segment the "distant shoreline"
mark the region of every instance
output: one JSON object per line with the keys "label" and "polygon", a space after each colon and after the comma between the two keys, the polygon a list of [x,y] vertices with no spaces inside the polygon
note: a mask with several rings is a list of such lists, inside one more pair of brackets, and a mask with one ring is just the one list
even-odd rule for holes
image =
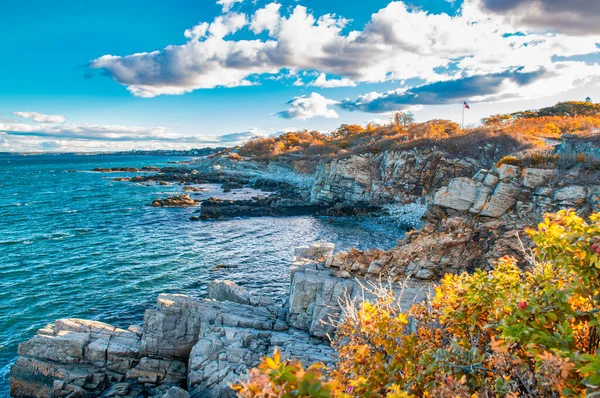
{"label": "distant shoreline", "polygon": [[0,152],[0,156],[63,156],[67,155],[72,156],[96,156],[101,155],[124,156],[206,156],[227,149],[224,147],[216,147],[214,148],[197,148],[186,150],[138,150],[126,151],[104,152]]}

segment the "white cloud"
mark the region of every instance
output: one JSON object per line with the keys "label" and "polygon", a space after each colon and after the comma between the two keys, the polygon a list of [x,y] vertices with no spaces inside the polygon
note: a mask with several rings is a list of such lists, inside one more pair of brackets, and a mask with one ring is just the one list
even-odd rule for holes
{"label": "white cloud", "polygon": [[208,27],[208,33],[217,38],[221,39],[239,30],[244,27],[247,23],[245,14],[229,13],[223,16],[218,16]]}
{"label": "white cloud", "polygon": [[245,0],[217,0],[217,4],[221,5],[224,13],[230,11],[230,10],[236,3],[240,3],[244,1]]}
{"label": "white cloud", "polygon": [[324,88],[350,87],[355,87],[357,84],[353,81],[347,78],[337,79],[327,79],[326,73],[321,73],[314,82],[309,83],[309,86],[312,86]]}
{"label": "white cloud", "polygon": [[47,115],[36,112],[13,112],[14,115],[27,119],[31,119],[36,122],[41,123],[62,123],[67,119],[61,115]]}
{"label": "white cloud", "polygon": [[266,136],[274,132],[253,128],[246,131],[232,133],[221,135],[187,135],[176,132],[169,128],[160,126],[145,127],[141,126],[106,125],[82,123],[68,123],[58,124],[47,121],[33,124],[17,122],[0,122],[0,151],[73,151],[77,150],[88,151],[92,150],[96,151],[138,149],[181,149],[194,147],[238,145],[255,136]]}
{"label": "white cloud", "polygon": [[600,87],[600,64],[589,65],[579,62],[566,61],[553,63],[551,67],[539,69],[535,71],[527,71],[521,68],[516,70],[497,73],[470,76],[456,79],[425,84],[414,87],[406,87],[382,93],[372,92],[360,96],[354,100],[345,99],[340,105],[343,109],[353,111],[359,110],[365,112],[382,113],[408,109],[416,105],[428,105],[459,104],[464,100],[474,103],[479,102],[500,102],[524,99],[535,99],[569,91],[574,87]]}
{"label": "white cloud", "polygon": [[275,30],[278,26],[281,17],[280,14],[280,9],[281,5],[276,3],[268,3],[264,8],[257,10],[252,18],[250,28],[253,32],[257,34],[261,33],[266,30],[273,36]]}
{"label": "white cloud", "polygon": [[333,118],[338,118],[339,116],[336,111],[329,107],[338,103],[339,102],[329,99],[328,99],[317,93],[313,92],[308,96],[303,96],[297,97],[287,103],[291,106],[284,111],[278,112],[277,116],[287,119],[297,119],[304,120],[316,117]]}
{"label": "white cloud", "polygon": [[[319,17],[311,14],[304,6],[295,6],[291,12],[282,13],[280,4],[273,2],[258,10],[250,18],[243,14],[229,13],[218,17],[210,24],[204,22],[184,32],[188,41],[182,45],[172,45],[158,51],[121,56],[105,55],[91,62],[91,68],[102,68],[115,80],[137,96],[152,97],[163,94],[180,94],[199,89],[250,85],[269,75],[280,76],[286,70],[315,71],[320,75],[310,84],[317,87],[339,87],[371,82],[396,81],[418,78],[427,83],[506,73],[518,69],[524,72],[557,69],[555,58],[597,53],[600,36],[595,34],[579,35],[533,31],[518,32],[502,16],[485,10],[473,0],[464,3],[460,13],[454,15],[434,14],[408,7],[404,2],[395,1],[373,14],[362,30],[344,31],[347,19],[328,14]],[[249,40],[227,39],[228,35],[246,27],[259,36]],[[585,72],[580,68],[572,68],[573,73]],[[575,83],[586,76],[573,76]],[[266,30],[269,34],[266,40],[262,35]]]}

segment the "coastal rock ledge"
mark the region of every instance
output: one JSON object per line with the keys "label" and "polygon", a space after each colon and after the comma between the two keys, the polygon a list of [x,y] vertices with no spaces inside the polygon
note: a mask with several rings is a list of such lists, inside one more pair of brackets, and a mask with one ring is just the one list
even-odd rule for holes
{"label": "coastal rock ledge", "polygon": [[[320,363],[331,365],[336,359],[326,337],[335,333],[334,325],[341,312],[340,301],[343,297],[358,298],[363,295],[362,280],[338,278],[324,265],[333,255],[333,244],[317,244],[312,246],[296,248],[292,266],[289,294],[283,305],[277,305],[272,300],[254,295],[230,281],[214,281],[209,284],[209,299],[202,299],[174,294],[159,294],[156,309],[146,310],[143,325],[121,329],[101,322],[78,319],[61,319],[39,330],[33,338],[19,345],[19,356],[10,373],[11,395],[15,397],[159,397],[163,398],[204,397],[234,397],[228,384],[236,381],[276,347],[280,348],[284,357],[296,357],[305,364]],[[424,284],[403,287],[402,304],[407,306],[425,296]]]}

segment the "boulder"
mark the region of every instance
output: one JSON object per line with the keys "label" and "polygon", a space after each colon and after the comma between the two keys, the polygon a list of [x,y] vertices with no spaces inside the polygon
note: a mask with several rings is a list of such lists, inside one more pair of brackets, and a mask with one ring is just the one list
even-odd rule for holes
{"label": "boulder", "polygon": [[489,201],[482,209],[480,213],[481,216],[494,217],[499,217],[503,215],[515,205],[519,191],[518,187],[510,183],[501,182],[497,186],[491,196]]}
{"label": "boulder", "polygon": [[585,200],[587,196],[587,192],[585,187],[576,185],[573,185],[560,188],[555,191],[554,197],[554,201],[561,202],[566,202],[574,205],[581,204]]}
{"label": "boulder", "polygon": [[309,246],[302,246],[294,248],[294,261],[299,261],[304,260],[313,261],[321,263],[325,263],[333,253],[334,249],[334,243],[316,243]]}
{"label": "boulder", "polygon": [[231,281],[223,280],[215,280],[208,283],[208,297],[213,300],[220,301],[228,301],[241,304],[257,306],[269,306],[273,304],[272,300],[267,298],[253,295],[242,287]]}
{"label": "boulder", "polygon": [[557,174],[556,170],[550,169],[545,169],[525,168],[522,173],[523,177],[523,185],[529,188],[537,188],[541,186],[545,185],[554,178],[555,178]]}
{"label": "boulder", "polygon": [[465,211],[469,210],[476,200],[478,191],[484,186],[479,182],[466,178],[462,177],[451,180],[448,186],[440,189],[435,193],[433,200],[434,205],[461,211]]}
{"label": "boulder", "polygon": [[162,398],[190,398],[190,396],[188,392],[179,387],[175,386],[173,386],[168,390]]}
{"label": "boulder", "polygon": [[512,165],[506,164],[502,164],[497,168],[499,179],[503,182],[507,182],[516,179],[520,174],[520,167]]}

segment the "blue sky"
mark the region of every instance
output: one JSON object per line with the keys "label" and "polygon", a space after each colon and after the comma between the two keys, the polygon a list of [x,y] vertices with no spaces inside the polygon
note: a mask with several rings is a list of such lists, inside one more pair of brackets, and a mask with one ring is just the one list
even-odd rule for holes
{"label": "blue sky", "polygon": [[147,148],[174,148],[239,143],[235,139],[276,134],[291,129],[331,130],[342,123],[384,122],[396,110],[412,110],[420,122],[433,118],[460,119],[462,100],[472,103],[466,119],[471,124],[490,114],[544,106],[566,99],[600,98],[600,58],[598,51],[600,32],[594,21],[600,16],[597,0],[580,0],[578,13],[553,0],[507,0],[501,8],[494,0],[470,0],[451,2],[440,0],[416,0],[411,2],[369,1],[262,1],[243,0],[149,1],[60,2],[4,0],[0,11],[0,42],[4,55],[0,65],[0,151],[75,150],[97,150]]}

